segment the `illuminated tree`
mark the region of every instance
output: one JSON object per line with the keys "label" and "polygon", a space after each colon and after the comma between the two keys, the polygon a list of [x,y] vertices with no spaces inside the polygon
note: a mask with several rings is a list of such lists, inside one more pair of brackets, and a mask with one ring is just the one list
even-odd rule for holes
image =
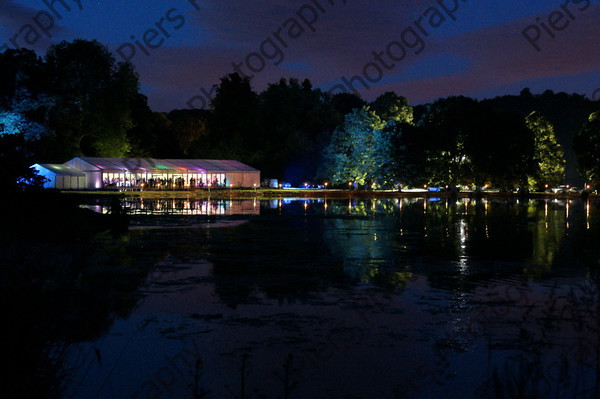
{"label": "illuminated tree", "polygon": [[595,112],[590,115],[588,120],[574,138],[574,147],[578,161],[578,169],[585,181],[594,185],[600,185],[600,112]]}
{"label": "illuminated tree", "polygon": [[399,123],[413,123],[413,109],[409,104],[407,99],[398,95],[393,92],[385,92],[385,93],[377,97],[373,102],[370,107],[382,120],[387,122],[392,120]]}
{"label": "illuminated tree", "polygon": [[366,189],[396,186],[398,182],[396,153],[398,140],[398,136],[401,131],[393,121],[389,124],[385,124],[376,114],[367,107],[355,110],[346,116],[344,125],[336,129],[332,136],[331,141],[325,152],[325,159],[332,182],[339,184],[352,182]]}
{"label": "illuminated tree", "polygon": [[404,138],[407,131],[413,127],[410,123],[399,123],[393,120],[387,122],[383,128],[376,131],[375,143],[377,143],[375,156],[377,177],[376,180],[376,188],[397,188],[415,174],[408,162],[408,153]]}
{"label": "illuminated tree", "polygon": [[564,152],[560,144],[557,143],[554,127],[544,116],[537,112],[532,112],[526,119],[527,126],[534,133],[535,145],[534,161],[537,170],[529,179],[530,188],[536,188],[540,189],[546,186],[556,186],[563,183],[565,176],[565,169],[566,161],[564,157]]}
{"label": "illuminated tree", "polygon": [[48,128],[42,124],[34,120],[36,113],[45,106],[43,102],[33,98],[23,89],[19,89],[10,105],[4,108],[0,106],[0,184],[6,191],[24,190],[22,189],[41,187],[44,179],[29,167],[36,162],[33,151],[37,147],[40,140],[48,134]]}
{"label": "illuminated tree", "polygon": [[0,135],[23,134],[25,139],[29,141],[38,140],[47,135],[49,131],[48,127],[42,123],[45,115],[44,110],[51,104],[49,98],[45,97],[37,98],[33,98],[25,88],[19,88],[8,106],[0,107]]}
{"label": "illuminated tree", "polygon": [[25,50],[8,50],[0,55],[0,186],[7,191],[12,191],[41,186],[43,180],[30,166],[37,161],[34,156],[34,150],[39,147],[39,140],[48,135],[49,131],[46,122],[46,112],[51,103],[48,97],[41,92],[42,63],[33,51]]}

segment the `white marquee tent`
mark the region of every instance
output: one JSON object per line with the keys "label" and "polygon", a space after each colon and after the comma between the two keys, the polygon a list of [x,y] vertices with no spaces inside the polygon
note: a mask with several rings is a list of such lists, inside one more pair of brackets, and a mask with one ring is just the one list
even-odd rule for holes
{"label": "white marquee tent", "polygon": [[92,189],[115,188],[182,189],[216,187],[258,187],[260,183],[260,171],[236,160],[175,159],[77,157],[63,164],[37,164],[33,166],[40,174],[48,179],[46,187],[61,189]]}

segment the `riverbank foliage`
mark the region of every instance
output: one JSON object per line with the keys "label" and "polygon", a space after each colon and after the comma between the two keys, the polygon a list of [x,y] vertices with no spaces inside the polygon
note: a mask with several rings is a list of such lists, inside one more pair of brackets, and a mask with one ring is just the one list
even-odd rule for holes
{"label": "riverbank foliage", "polygon": [[[235,74],[225,75],[215,87],[215,96],[208,109],[184,109],[161,112],[152,111],[140,89],[139,78],[132,65],[118,62],[105,46],[95,41],[76,40],[53,45],[42,58],[30,50],[7,50],[0,55],[0,183],[12,190],[22,190],[26,183],[39,184],[29,166],[37,162],[62,163],[76,156],[235,159],[260,169],[264,178],[274,178],[294,184],[329,181],[342,187],[379,188],[431,185],[438,186],[470,185],[538,189],[580,179],[576,166],[587,181],[598,185],[595,160],[585,154],[599,142],[595,124],[588,120],[599,104],[580,95],[548,91],[535,95],[525,88],[520,94],[479,101],[468,97],[450,97],[412,107],[406,98],[394,92],[382,93],[370,103],[351,93],[330,94],[314,87],[309,80],[281,79],[259,92],[254,90],[248,78]],[[576,135],[579,144],[572,144]]]}

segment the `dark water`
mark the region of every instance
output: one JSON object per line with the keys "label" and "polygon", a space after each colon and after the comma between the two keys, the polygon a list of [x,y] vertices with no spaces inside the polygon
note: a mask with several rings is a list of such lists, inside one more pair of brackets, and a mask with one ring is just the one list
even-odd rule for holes
{"label": "dark water", "polygon": [[600,202],[573,200],[468,200],[407,199],[401,200],[294,200],[196,204],[192,213],[189,205],[160,206],[127,204],[133,215],[130,233],[119,238],[106,234],[73,248],[72,244],[13,245],[9,252],[14,259],[26,258],[25,264],[39,265],[45,276],[32,286],[25,277],[13,276],[21,285],[14,300],[19,306],[9,312],[10,352],[20,359],[4,381],[14,393],[24,381],[24,394],[39,384],[46,395],[64,398],[388,398],[595,398],[600,397]]}

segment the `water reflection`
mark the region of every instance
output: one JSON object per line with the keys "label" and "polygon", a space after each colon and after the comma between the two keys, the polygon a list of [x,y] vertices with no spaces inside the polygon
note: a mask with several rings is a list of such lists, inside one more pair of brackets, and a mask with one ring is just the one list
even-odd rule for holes
{"label": "water reflection", "polygon": [[[8,397],[61,397],[60,384],[68,385],[67,398],[158,397],[192,397],[190,386],[196,383],[215,397],[243,396],[237,381],[246,374],[249,391],[265,397],[280,396],[282,376],[296,382],[292,397],[448,397],[510,397],[522,392],[524,397],[594,397],[599,387],[596,362],[600,361],[599,326],[600,204],[596,201],[471,199],[405,198],[389,199],[239,201],[222,206],[210,204],[182,206],[180,200],[165,200],[164,206],[128,203],[133,222],[193,226],[185,229],[139,229],[121,237],[99,236],[88,243],[47,243],[33,235],[27,242],[3,242],[0,261],[11,265],[2,274],[3,300],[7,314],[3,352],[18,361],[1,382],[10,389]],[[176,373],[171,386],[156,390],[172,358],[190,369]],[[234,207],[250,216],[231,217]],[[40,364],[50,365],[51,372],[40,373]],[[41,387],[34,395],[26,389]],[[184,213],[203,209],[208,213]]]}
{"label": "water reflection", "polygon": [[[548,267],[552,265],[556,254],[561,248],[564,237],[570,234],[580,234],[582,229],[592,230],[594,220],[598,221],[598,202],[574,200],[543,200],[515,201],[499,199],[461,199],[457,201],[435,198],[406,198],[389,200],[367,199],[353,199],[341,201],[329,200],[279,200],[268,203],[266,208],[277,209],[284,214],[308,214],[325,216],[332,220],[347,224],[346,229],[354,231],[374,230],[368,234],[360,234],[358,241],[335,244],[350,249],[348,258],[355,257],[351,251],[364,251],[364,258],[379,257],[378,251],[391,255],[390,249],[381,249],[391,242],[404,241],[410,244],[407,239],[397,239],[410,230],[411,237],[420,240],[415,250],[457,261],[464,270],[469,259],[526,260],[533,265]],[[388,239],[378,240],[377,224],[382,222],[382,216],[386,217],[382,228],[388,231]],[[344,256],[344,251],[338,251],[338,255]],[[400,244],[405,249],[411,246]],[[379,247],[374,253],[373,246]],[[302,209],[294,204],[302,204]],[[340,222],[346,219],[352,221]]]}
{"label": "water reflection", "polygon": [[[273,287],[265,288],[266,276],[273,276],[281,292],[309,292],[317,287],[326,288],[331,277],[391,288],[402,288],[414,273],[432,273],[430,283],[445,289],[453,288],[454,284],[494,272],[517,272],[530,277],[547,275],[555,266],[564,267],[576,262],[581,265],[598,263],[598,251],[588,249],[578,254],[571,253],[573,237],[589,232],[584,242],[597,234],[597,228],[592,232],[590,220],[598,219],[598,203],[571,201],[567,202],[538,200],[516,202],[508,200],[466,199],[455,201],[444,199],[407,198],[390,200],[368,199],[332,200],[281,199],[261,202],[261,219],[233,231],[215,232],[214,235],[225,234],[218,240],[230,248],[225,259],[216,256],[222,251],[214,251],[210,259],[217,267],[217,273],[247,276],[246,288],[236,288],[237,294],[227,299],[228,303],[234,303],[236,297],[240,300],[256,286],[277,296]],[[279,253],[294,261],[281,263]],[[289,276],[287,285],[280,279],[281,274]],[[338,266],[343,273],[343,279],[336,271]],[[443,270],[444,275],[438,278],[437,270]],[[242,253],[252,261],[243,258]]]}
{"label": "water reflection", "polygon": [[[4,240],[0,243],[0,263],[2,267],[0,276],[1,298],[3,313],[2,342],[2,359],[3,369],[0,379],[2,398],[60,398],[70,383],[70,371],[83,366],[72,360],[81,342],[93,340],[103,335],[111,326],[115,318],[128,317],[141,296],[138,290],[153,262],[128,246],[126,238],[116,238],[109,235],[99,235],[91,241],[65,242],[60,237],[38,236],[25,241],[20,239]],[[101,362],[91,347],[87,353],[94,361]]]}
{"label": "water reflection", "polygon": [[[126,198],[120,203],[126,213],[130,215],[159,215],[214,216],[241,215],[258,215],[260,212],[260,207],[257,200],[220,200],[180,198],[153,198],[149,199],[141,198]],[[86,207],[103,214],[107,214],[111,212],[111,205],[87,205]]]}

